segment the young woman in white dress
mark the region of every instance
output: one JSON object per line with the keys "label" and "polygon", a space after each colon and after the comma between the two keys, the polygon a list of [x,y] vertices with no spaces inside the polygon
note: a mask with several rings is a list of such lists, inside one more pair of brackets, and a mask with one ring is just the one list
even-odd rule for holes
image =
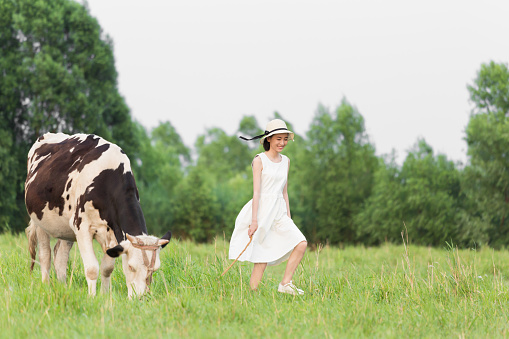
{"label": "young woman in white dress", "polygon": [[257,155],[252,162],[253,178],[253,198],[242,208],[235,222],[235,228],[230,242],[229,259],[235,259],[243,251],[251,236],[253,237],[249,246],[239,259],[241,261],[249,261],[254,263],[250,284],[251,290],[256,290],[262,278],[267,265],[276,265],[288,259],[288,263],[282,280],[278,287],[279,292],[300,295],[305,294],[302,290],[297,288],[292,282],[292,278],[296,269],[303,258],[307,245],[306,239],[291,218],[290,208],[287,188],[290,159],[281,153],[289,140],[294,138],[294,133],[288,130],[285,122],[276,118],[268,123],[264,134],[250,139],[240,137],[245,140],[261,139],[265,151]]}

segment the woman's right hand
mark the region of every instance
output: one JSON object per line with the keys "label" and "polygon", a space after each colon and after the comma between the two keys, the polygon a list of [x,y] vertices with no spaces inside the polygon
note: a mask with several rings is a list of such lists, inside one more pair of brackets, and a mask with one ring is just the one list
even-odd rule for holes
{"label": "woman's right hand", "polygon": [[251,237],[256,231],[258,227],[258,226],[257,222],[252,222],[248,230],[248,236]]}

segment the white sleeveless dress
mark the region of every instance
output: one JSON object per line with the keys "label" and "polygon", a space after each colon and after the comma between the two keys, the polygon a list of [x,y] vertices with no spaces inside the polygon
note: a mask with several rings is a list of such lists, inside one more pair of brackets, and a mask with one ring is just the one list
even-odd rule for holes
{"label": "white sleeveless dress", "polygon": [[[258,154],[262,162],[261,186],[257,220],[258,227],[249,246],[239,259],[239,261],[249,261],[255,263],[266,263],[270,265],[276,265],[288,259],[295,246],[306,239],[291,219],[287,214],[286,202],[283,197],[283,190],[287,180],[289,160],[284,154],[279,164],[273,162],[263,153]],[[252,220],[252,198],[241,210],[235,222],[235,228],[230,242],[229,259],[236,259],[245,247],[249,241],[248,230]]]}

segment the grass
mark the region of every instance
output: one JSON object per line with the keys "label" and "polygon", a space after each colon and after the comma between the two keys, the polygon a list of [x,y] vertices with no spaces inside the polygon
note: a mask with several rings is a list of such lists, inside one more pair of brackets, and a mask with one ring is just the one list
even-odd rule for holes
{"label": "grass", "polygon": [[161,252],[162,268],[155,273],[151,294],[140,300],[127,301],[127,290],[119,259],[112,277],[113,293],[92,298],[87,296],[87,286],[77,246],[73,247],[66,285],[57,283],[53,272],[51,284],[41,284],[38,266],[31,275],[28,269],[29,258],[26,238],[22,235],[0,234],[0,334],[1,338],[24,337],[116,337],[120,336],[150,338],[170,337],[219,338],[263,337],[277,338],[304,337],[318,338],[326,337],[509,337],[508,282],[505,277],[509,271],[509,252],[484,248],[480,250],[462,250],[446,245],[441,249],[389,244],[374,248],[356,247],[337,248],[326,246],[307,253],[293,281],[308,293],[301,298],[277,293],[276,289],[284,269],[284,264],[268,269],[258,292],[249,292],[248,283],[252,265],[238,262],[223,278],[218,278],[230,262],[226,258],[228,244],[220,238],[212,244],[198,245],[194,243],[174,240]]}

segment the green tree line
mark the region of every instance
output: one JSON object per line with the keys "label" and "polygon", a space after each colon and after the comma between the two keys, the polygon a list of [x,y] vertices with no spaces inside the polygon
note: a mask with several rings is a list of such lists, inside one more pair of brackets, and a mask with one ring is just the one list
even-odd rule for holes
{"label": "green tree line", "polygon": [[[94,133],[120,145],[130,157],[140,194],[142,206],[150,233],[158,234],[170,228],[177,236],[203,242],[221,236],[230,237],[238,211],[252,196],[251,161],[262,149],[257,142],[247,143],[238,139],[238,134],[255,135],[264,129],[253,116],[239,117],[239,128],[232,136],[219,128],[209,128],[199,135],[192,149],[186,146],[169,120],[150,130],[134,121],[118,89],[111,39],[105,35],[86,7],[73,1],[0,0],[0,192],[0,226],[3,231],[23,231],[29,219],[24,206],[24,182],[26,175],[26,154],[36,138],[46,132]],[[424,139],[418,139],[400,166],[391,155],[377,156],[375,147],[366,131],[363,115],[345,97],[333,110],[319,104],[306,134],[289,143],[284,152],[292,159],[289,188],[292,217],[311,243],[376,245],[385,242],[401,242],[401,230],[406,226],[414,244],[441,246],[450,241],[461,246],[509,246],[508,217],[509,203],[509,71],[506,63],[489,62],[481,65],[473,81],[467,87],[474,107],[465,134],[468,147],[468,162],[464,165],[455,163],[442,154],[437,154]]]}

